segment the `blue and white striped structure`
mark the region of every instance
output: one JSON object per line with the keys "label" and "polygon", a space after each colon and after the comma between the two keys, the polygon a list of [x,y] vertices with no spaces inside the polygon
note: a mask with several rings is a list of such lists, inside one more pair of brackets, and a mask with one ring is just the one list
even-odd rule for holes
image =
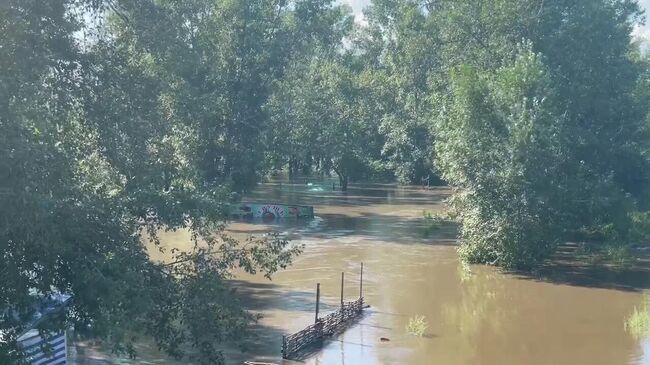
{"label": "blue and white striped structure", "polygon": [[32,365],[67,365],[66,337],[65,332],[56,333],[45,338],[41,337],[38,330],[32,329],[21,336],[17,341],[25,354],[27,362]]}

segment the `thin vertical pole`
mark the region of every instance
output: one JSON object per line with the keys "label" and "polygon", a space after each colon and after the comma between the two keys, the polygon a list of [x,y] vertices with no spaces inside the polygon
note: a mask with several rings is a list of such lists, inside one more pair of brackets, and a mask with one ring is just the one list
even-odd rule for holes
{"label": "thin vertical pole", "polygon": [[288,354],[287,353],[287,346],[286,337],[287,336],[283,335],[282,344],[282,356],[283,358],[287,358]]}
{"label": "thin vertical pole", "polygon": [[344,272],[342,272],[341,275],[341,297],[340,301],[341,303],[341,307],[345,306],[344,305]]}
{"label": "thin vertical pole", "polygon": [[319,309],[320,291],[320,283],[317,283],[316,296],[316,302],[315,319],[315,323],[319,322],[318,321],[319,316]]}
{"label": "thin vertical pole", "polygon": [[360,277],[360,291],[359,298],[362,298],[363,296],[363,262],[361,262]]}

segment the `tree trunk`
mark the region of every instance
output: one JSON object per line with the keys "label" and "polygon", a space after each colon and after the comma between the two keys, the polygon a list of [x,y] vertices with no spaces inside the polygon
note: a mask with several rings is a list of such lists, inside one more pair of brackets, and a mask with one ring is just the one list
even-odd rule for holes
{"label": "tree trunk", "polygon": [[347,191],[348,183],[348,176],[339,174],[339,179],[340,187],[341,191]]}
{"label": "tree trunk", "polygon": [[288,162],[289,168],[289,180],[292,181],[293,181],[295,173],[294,170],[294,166],[293,159],[289,159],[289,164]]}

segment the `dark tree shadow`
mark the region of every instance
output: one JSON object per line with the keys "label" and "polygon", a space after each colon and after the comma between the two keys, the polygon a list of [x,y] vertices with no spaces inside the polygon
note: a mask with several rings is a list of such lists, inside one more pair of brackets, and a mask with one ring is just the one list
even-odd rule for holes
{"label": "dark tree shadow", "polygon": [[626,266],[618,266],[599,263],[592,263],[588,255],[577,254],[575,246],[566,245],[559,248],[557,253],[534,272],[522,272],[514,271],[509,273],[521,279],[549,282],[556,284],[595,288],[609,289],[635,292],[650,289],[650,256],[646,253],[639,253],[639,257],[632,263]]}
{"label": "dark tree shadow", "polygon": [[403,244],[426,244],[451,246],[457,244],[458,226],[454,223],[449,222],[435,227],[429,227],[422,217],[412,217],[388,214],[363,212],[353,215],[348,215],[340,213],[318,213],[316,219],[311,221],[295,220],[286,220],[270,223],[266,223],[263,229],[253,231],[249,228],[228,228],[229,233],[251,234],[256,235],[263,234],[270,230],[277,232],[284,232],[289,239],[316,238],[326,240],[352,236],[362,236],[375,241]]}
{"label": "dark tree shadow", "polygon": [[[282,359],[281,353],[283,336],[292,334],[282,329],[258,323],[251,327],[248,338],[234,347],[230,346],[224,347],[224,353],[229,362],[240,363],[247,361],[258,361],[279,364],[290,364],[299,363],[319,353],[326,344],[351,327],[357,324],[371,313],[364,311],[361,315],[352,319],[338,328],[336,332],[295,354],[289,359]],[[277,285],[271,283],[265,284],[251,283],[239,281],[234,284],[239,286],[240,290],[251,286],[251,291],[246,290],[238,291],[238,296],[245,305],[246,309],[255,312],[259,310],[284,309],[313,311],[315,302],[314,293],[308,293],[300,291],[289,291]],[[321,317],[339,309],[339,305],[320,302]],[[257,297],[259,290],[266,291],[266,294],[282,300],[268,301]],[[302,309],[295,307],[296,303],[291,304],[291,300],[299,300],[298,306],[305,304]]]}
{"label": "dark tree shadow", "polygon": [[318,190],[313,190],[313,187],[299,184],[273,183],[267,183],[247,195],[247,201],[260,203],[275,202],[281,202],[285,204],[313,205],[316,211],[323,206],[363,206],[383,204],[388,204],[397,206],[401,205],[436,204],[442,203],[450,194],[449,189],[442,187],[434,187],[427,189],[414,186],[398,186],[394,184],[373,184],[351,185],[346,192],[331,189],[331,184],[321,184]]}
{"label": "dark tree shadow", "polygon": [[453,223],[446,223],[434,228],[428,227],[423,218],[363,212],[352,216],[341,214],[321,214],[317,216],[323,220],[316,226],[299,228],[294,231],[299,237],[327,239],[334,239],[338,237],[357,236],[364,236],[371,240],[394,243],[405,244],[415,243],[420,244],[445,245],[455,245],[457,241],[458,227]]}
{"label": "dark tree shadow", "polygon": [[[242,280],[230,280],[229,283],[235,288],[237,296],[247,310],[255,312],[276,309],[306,312],[315,312],[316,295],[314,291],[290,290],[286,287],[278,285],[272,282],[258,283],[253,283]],[[338,309],[338,304],[326,303],[321,299],[319,306],[321,312],[333,311]]]}

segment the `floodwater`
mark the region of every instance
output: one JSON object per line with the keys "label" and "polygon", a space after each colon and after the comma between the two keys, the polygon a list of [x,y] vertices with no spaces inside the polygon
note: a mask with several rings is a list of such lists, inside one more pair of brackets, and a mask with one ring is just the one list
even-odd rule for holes
{"label": "floodwater", "polygon": [[[332,181],[301,183],[274,182],[261,185],[248,197],[248,201],[314,205],[317,219],[304,221],[289,220],[272,224],[256,223],[233,223],[228,228],[234,235],[261,234],[269,230],[281,231],[305,249],[289,269],[275,274],[272,281],[240,272],[235,281],[250,310],[263,316],[254,330],[255,338],[246,351],[226,351],[234,365],[249,360],[287,364],[361,364],[538,365],[561,364],[620,365],[650,364],[650,339],[634,337],[625,330],[625,321],[642,302],[642,293],[650,288],[650,274],[647,261],[625,271],[560,261],[534,274],[503,273],[491,267],[461,265],[456,254],[454,227],[447,227],[424,234],[422,211],[441,211],[449,192],[443,188],[399,187],[381,184],[352,185],[347,193],[332,190]],[[359,297],[359,274],[361,261],[364,265],[363,296],[370,306],[362,317],[339,336],[325,342],[322,348],[297,362],[280,360],[281,336],[297,331],[314,322],[316,282],[321,284],[321,316],[334,311],[339,304],[341,272],[345,272],[344,296],[346,301]],[[406,329],[409,318],[423,315],[428,326],[421,337],[410,335]],[[167,247],[187,247],[187,236],[182,232],[164,234],[163,241]],[[141,354],[142,363],[172,363],[146,348]]]}

